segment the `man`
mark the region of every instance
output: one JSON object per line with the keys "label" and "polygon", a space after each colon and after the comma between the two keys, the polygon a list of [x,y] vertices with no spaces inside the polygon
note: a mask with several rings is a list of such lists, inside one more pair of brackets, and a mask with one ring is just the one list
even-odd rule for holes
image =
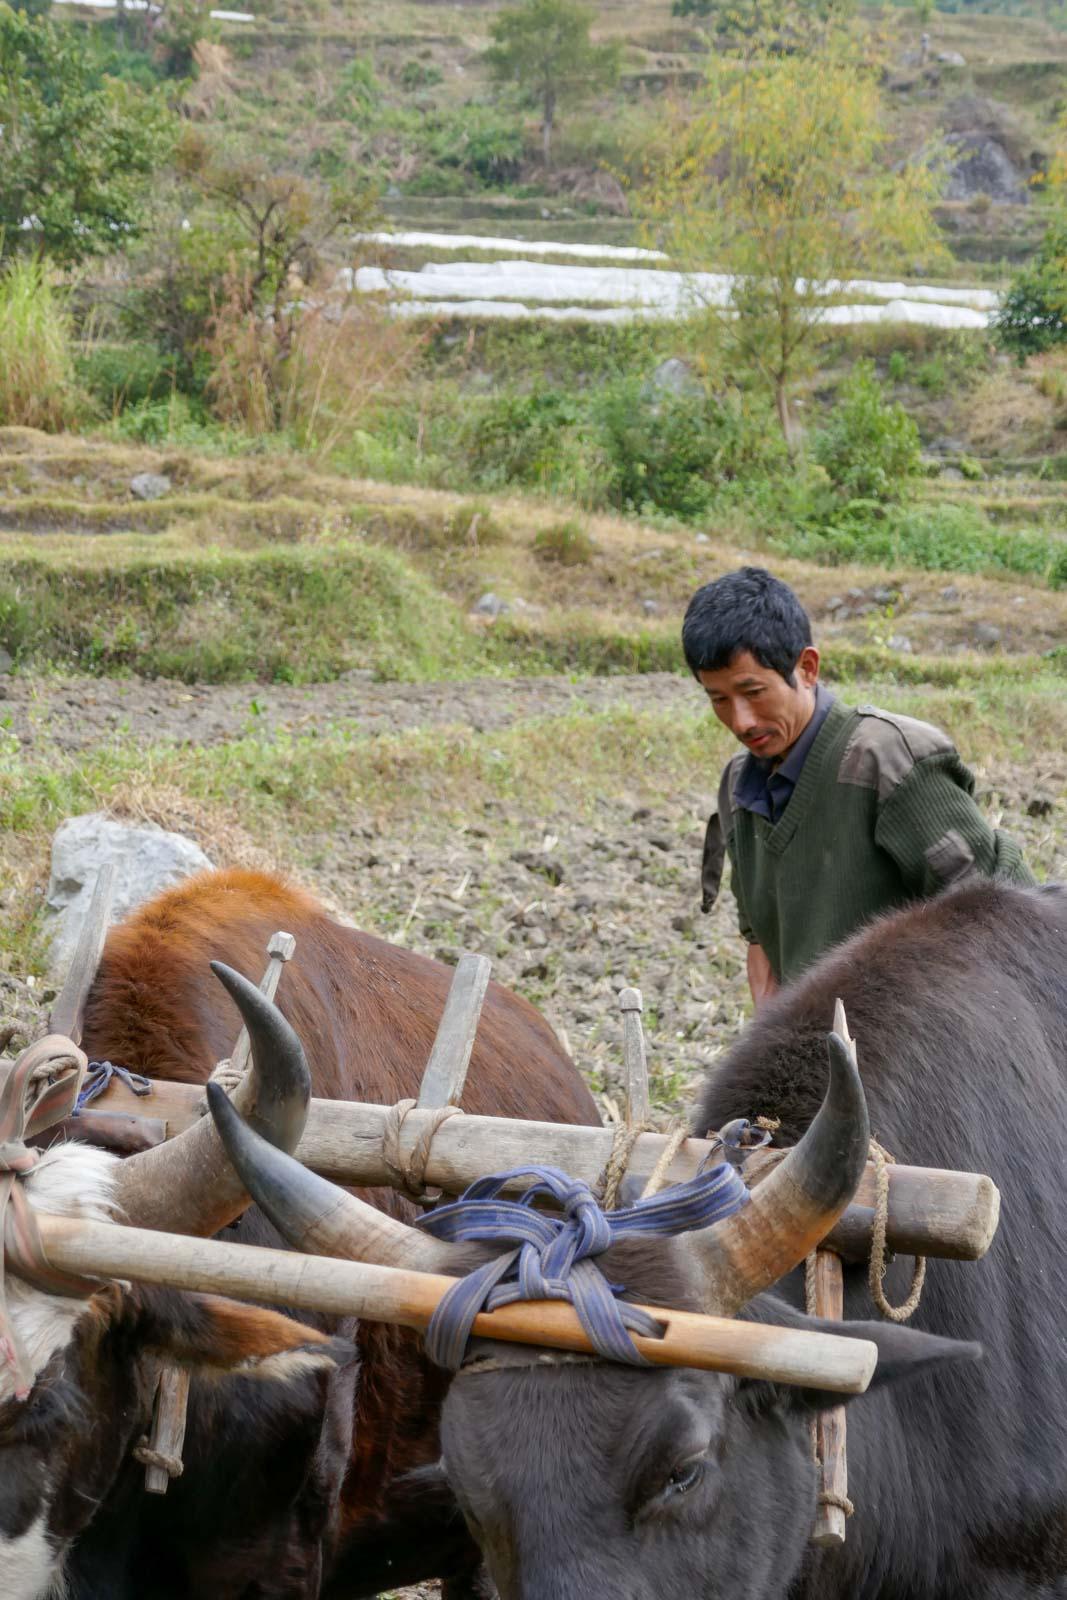
{"label": "man", "polygon": [[746,567],[700,588],[689,603],[681,632],[687,663],[707,694],[717,717],[746,748],[726,766],[705,845],[705,911],[716,896],[725,850],[729,855],[742,935],[748,943],[748,980],[756,1006],[870,918],[976,874],[1033,882],[1016,843],[990,825],[974,801],[974,778],[945,734],[928,724],[870,706],[848,707],[819,683],[820,658],[806,614],[791,589],[762,568]]}

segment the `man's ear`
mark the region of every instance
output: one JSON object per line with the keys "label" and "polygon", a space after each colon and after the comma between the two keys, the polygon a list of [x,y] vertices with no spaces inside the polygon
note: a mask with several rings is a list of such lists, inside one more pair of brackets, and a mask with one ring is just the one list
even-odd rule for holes
{"label": "man's ear", "polygon": [[212,1295],[156,1290],[142,1292],[136,1296],[137,1335],[140,1347],[174,1364],[192,1368],[202,1375],[251,1377],[289,1382],[306,1374],[345,1365],[354,1358],[354,1347],[344,1339],[333,1337],[276,1312]]}
{"label": "man's ear", "polygon": [[[945,1365],[982,1360],[983,1352],[980,1344],[946,1338],[890,1323],[875,1321],[837,1321],[811,1317],[769,1297],[760,1297],[756,1320],[777,1322],[782,1325],[873,1342],[878,1348],[878,1360],[867,1394],[892,1383],[913,1379]],[[759,1408],[772,1404],[808,1412],[828,1409],[863,1397],[753,1380],[741,1383],[739,1393],[746,1403]]]}

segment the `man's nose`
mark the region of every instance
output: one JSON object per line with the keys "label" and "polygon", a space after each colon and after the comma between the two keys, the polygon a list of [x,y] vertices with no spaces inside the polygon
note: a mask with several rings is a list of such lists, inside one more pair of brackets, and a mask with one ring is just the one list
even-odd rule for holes
{"label": "man's nose", "polygon": [[757,720],[751,708],[745,700],[734,701],[731,710],[731,728],[736,737],[742,737],[752,731],[757,726]]}

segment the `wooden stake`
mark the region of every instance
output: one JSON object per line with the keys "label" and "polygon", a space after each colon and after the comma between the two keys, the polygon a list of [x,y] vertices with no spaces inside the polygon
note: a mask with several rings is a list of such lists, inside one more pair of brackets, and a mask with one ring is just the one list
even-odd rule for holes
{"label": "wooden stake", "polygon": [[491,972],[491,963],[485,956],[465,951],[457,963],[428,1063],[423,1074],[417,1104],[420,1109],[437,1108],[458,1104],[462,1095],[481,1012]]}
{"label": "wooden stake", "polygon": [[647,1124],[650,1114],[650,1096],[646,1053],[642,1022],[643,1004],[641,992],[635,988],[625,988],[620,992],[618,1002],[623,1021],[623,1056],[625,1079],[627,1125],[632,1128]]}
{"label": "wooden stake", "polygon": [[85,1005],[99,966],[100,958],[110,924],[114,890],[114,865],[108,862],[99,869],[73,958],[61,991],[52,1008],[49,1021],[49,1031],[69,1038],[78,1046],[81,1042]]}
{"label": "wooden stake", "polygon": [[[842,1547],[846,1538],[846,1511],[842,1504],[828,1503],[826,1497],[847,1501],[846,1409],[842,1404],[819,1412],[815,1422],[815,1452],[818,1469],[819,1498],[811,1542],[822,1549]],[[819,1248],[814,1256],[814,1315],[833,1321],[843,1320],[843,1269],[840,1257],[831,1250]],[[849,1032],[843,1004],[839,997],[835,1003],[833,1029],[848,1047],[854,1065],[856,1061],[856,1046]]]}
{"label": "wooden stake", "polygon": [[[451,1277],[349,1261],[36,1213],[46,1258],[55,1266],[96,1277],[153,1283],[425,1329],[442,1296],[455,1284]],[[644,1306],[665,1330],[662,1339],[634,1335],[635,1347],[655,1365],[692,1367],[847,1393],[862,1393],[868,1386],[878,1357],[872,1342],[828,1334]],[[519,1302],[475,1317],[473,1336],[588,1353],[591,1348],[574,1307],[562,1301]]]}
{"label": "wooden stake", "polygon": [[[840,1405],[818,1413],[816,1420],[816,1453],[820,1495],[828,1493],[847,1499],[848,1485],[846,1446],[846,1408]],[[843,1317],[843,1270],[841,1260],[833,1251],[819,1249],[816,1253],[815,1276],[815,1315],[839,1322]],[[810,1542],[824,1549],[844,1545],[846,1534],[846,1511],[838,1505],[819,1503]]]}

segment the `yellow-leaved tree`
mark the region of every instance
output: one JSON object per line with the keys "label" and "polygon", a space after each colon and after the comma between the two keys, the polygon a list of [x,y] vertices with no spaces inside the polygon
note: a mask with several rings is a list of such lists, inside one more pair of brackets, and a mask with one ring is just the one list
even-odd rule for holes
{"label": "yellow-leaved tree", "polygon": [[[765,51],[742,58],[711,54],[703,85],[687,103],[670,108],[649,157],[639,199],[661,242],[691,278],[694,311],[720,353],[754,370],[770,387],[789,448],[796,440],[790,392],[806,361],[820,322],[846,279],[934,265],[943,249],[931,209],[941,186],[937,160],[891,161],[877,69],[845,31],[830,28],[790,53]],[[697,274],[727,274],[717,283]]]}

